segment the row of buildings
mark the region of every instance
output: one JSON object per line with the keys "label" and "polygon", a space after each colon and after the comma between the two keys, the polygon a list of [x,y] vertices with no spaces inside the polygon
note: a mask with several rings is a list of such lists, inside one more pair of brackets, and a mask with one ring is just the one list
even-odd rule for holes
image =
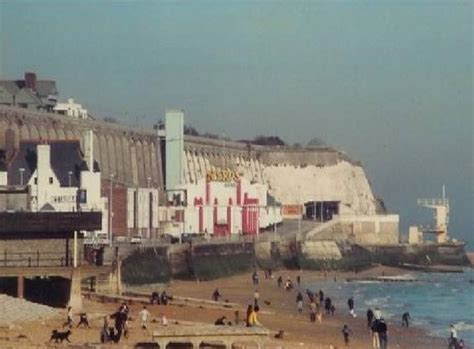
{"label": "row of buildings", "polygon": [[[94,159],[94,136],[91,130],[82,140],[21,140],[18,151],[8,159],[0,153],[0,211],[62,212],[75,211],[102,211],[102,230],[86,234],[92,242],[106,243],[114,239],[138,237],[149,239],[159,238],[165,234],[178,237],[186,233],[203,234],[207,236],[253,235],[282,222],[281,208],[269,194],[267,185],[250,181],[237,172],[224,168],[211,171],[204,177],[192,183],[183,182],[183,111],[168,111],[166,118],[166,130],[162,136],[166,145],[165,171],[166,175],[166,188],[155,188],[149,181],[147,187],[131,187],[117,181],[113,174],[108,177],[101,176],[100,166]],[[85,150],[86,157],[81,149],[81,141]]]}

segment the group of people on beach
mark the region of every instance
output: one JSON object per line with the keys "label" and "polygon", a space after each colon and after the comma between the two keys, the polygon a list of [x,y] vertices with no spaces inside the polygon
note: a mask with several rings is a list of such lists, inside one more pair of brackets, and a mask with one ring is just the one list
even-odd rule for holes
{"label": "group of people on beach", "polygon": [[159,292],[155,291],[153,291],[150,297],[150,304],[164,305],[168,305],[169,300],[172,300],[173,297],[168,295],[164,289],[161,294]]}
{"label": "group of people on beach", "polygon": [[[386,323],[383,317],[380,309],[377,306],[374,311],[370,308],[366,312],[367,318],[367,326],[372,335],[372,347],[375,349],[386,349],[388,344],[388,328]],[[407,322],[406,323],[408,328],[409,313],[406,318]]]}

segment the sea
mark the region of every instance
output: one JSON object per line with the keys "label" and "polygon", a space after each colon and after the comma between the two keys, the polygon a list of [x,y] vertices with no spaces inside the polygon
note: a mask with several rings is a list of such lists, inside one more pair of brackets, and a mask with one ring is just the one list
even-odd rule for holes
{"label": "sea", "polygon": [[313,292],[323,288],[324,293],[336,302],[337,311],[347,311],[347,298],[354,297],[356,314],[365,319],[367,309],[377,307],[381,309],[383,317],[388,320],[389,325],[394,324],[401,325],[401,316],[407,310],[410,314],[413,325],[427,330],[433,335],[447,339],[449,335],[449,325],[454,324],[458,332],[458,338],[462,338],[469,347],[474,347],[474,270],[466,269],[464,273],[432,273],[410,272],[405,275],[417,281],[410,282],[353,281],[349,282],[333,281],[322,281],[308,286]]}

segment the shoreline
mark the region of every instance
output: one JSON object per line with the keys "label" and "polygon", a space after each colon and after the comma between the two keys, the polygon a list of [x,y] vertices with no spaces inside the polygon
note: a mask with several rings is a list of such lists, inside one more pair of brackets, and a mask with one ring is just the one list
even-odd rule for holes
{"label": "shoreline", "polygon": [[[349,277],[362,279],[368,277],[401,275],[408,272],[402,269],[387,267],[376,267],[359,273],[345,272],[334,272],[279,270],[273,272],[274,279],[264,279],[262,270],[258,271],[260,279],[258,289],[260,296],[261,311],[259,315],[259,322],[273,334],[281,330],[285,331],[283,339],[270,338],[265,348],[269,349],[284,348],[314,349],[319,348],[345,348],[341,331],[343,325],[347,323],[353,332],[349,348],[356,349],[371,348],[371,336],[366,324],[365,309],[359,309],[360,316],[356,318],[350,317],[347,311],[346,300],[334,299],[336,306],[336,315],[323,315],[322,324],[310,322],[307,298],[304,289],[305,285],[323,280],[332,280],[345,281]],[[192,322],[212,324],[219,316],[225,316],[233,322],[235,308],[227,307],[225,302],[216,303],[211,301],[211,294],[217,286],[220,290],[223,299],[239,307],[242,320],[245,316],[246,304],[252,304],[255,288],[252,284],[251,273],[246,273],[210,281],[188,281],[174,280],[164,285],[146,285],[138,287],[127,287],[127,291],[142,292],[147,296],[153,291],[166,290],[167,294],[179,296],[181,300],[192,297],[203,304],[193,305],[180,302],[169,305],[146,305],[154,319],[164,313],[171,323],[175,321],[183,323]],[[447,348],[446,340],[429,334],[429,328],[418,327],[402,328],[400,324],[386,318],[389,328],[389,348],[424,349]],[[73,329],[71,340],[73,344],[98,343],[103,315],[113,313],[121,302],[108,301],[104,303],[91,299],[84,299],[84,307],[91,320],[91,329]],[[160,329],[159,323],[151,323],[148,330],[140,330],[137,315],[144,303],[135,300],[130,303],[132,320],[130,324],[131,329],[129,338],[109,348],[133,348],[136,342],[151,341],[152,331]],[[61,326],[64,321],[66,313],[64,309],[62,318],[56,318],[46,322],[38,321],[21,326],[28,333],[34,348],[40,348],[47,341],[52,330]],[[278,288],[276,280],[280,273],[284,279],[288,276],[294,281],[299,274],[302,278],[302,292],[304,296],[304,310],[302,315],[297,313],[296,300],[297,288],[287,291]],[[14,348],[29,348],[22,345],[16,347],[11,342],[6,344]]]}

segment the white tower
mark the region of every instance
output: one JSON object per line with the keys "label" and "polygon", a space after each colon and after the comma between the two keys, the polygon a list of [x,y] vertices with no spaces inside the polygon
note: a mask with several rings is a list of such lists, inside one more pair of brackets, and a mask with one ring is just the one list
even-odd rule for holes
{"label": "white tower", "polygon": [[436,239],[437,243],[446,243],[448,240],[448,234],[449,212],[449,199],[446,198],[445,193],[445,187],[443,184],[442,197],[443,198],[420,199],[417,200],[418,205],[429,208],[435,209],[436,213],[435,214],[436,226],[427,229],[425,228],[421,230],[425,233],[432,233],[436,234]]}

